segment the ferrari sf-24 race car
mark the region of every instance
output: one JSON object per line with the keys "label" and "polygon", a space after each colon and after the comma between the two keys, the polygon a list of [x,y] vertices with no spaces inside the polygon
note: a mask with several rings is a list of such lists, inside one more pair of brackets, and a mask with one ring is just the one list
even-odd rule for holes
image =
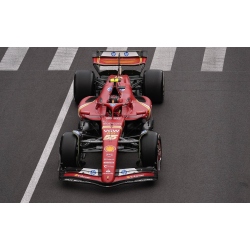
{"label": "ferrari sf-24 race car", "polygon": [[[60,180],[65,181],[89,183],[107,187],[114,186],[119,184],[126,183],[149,181],[154,181],[158,179],[158,172],[161,168],[162,152],[161,138],[159,133],[152,131],[154,123],[152,112],[152,103],[162,103],[164,96],[164,76],[162,70],[144,70],[147,58],[147,51],[97,51],[92,56],[93,64],[98,76],[95,76],[94,71],[84,70],[79,70],[75,72],[74,79],[74,99],[78,107],[78,115],[80,119],[78,129],[63,134],[61,138],[59,150],[60,157],[58,170]],[[125,168],[120,168],[116,165],[118,152],[138,153],[138,160],[135,164],[135,167]],[[102,152],[102,164],[88,168],[85,167],[85,155],[93,152]],[[113,66],[114,69],[105,69],[105,66]]]}

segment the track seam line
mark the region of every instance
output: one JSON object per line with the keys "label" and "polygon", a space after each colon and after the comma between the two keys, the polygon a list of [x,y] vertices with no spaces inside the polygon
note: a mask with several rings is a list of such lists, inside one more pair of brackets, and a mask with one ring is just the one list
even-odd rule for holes
{"label": "track seam line", "polygon": [[65,100],[60,112],[55,123],[51,133],[43,151],[41,156],[37,165],[30,181],[27,188],[21,201],[21,203],[29,203],[37,185],[48,159],[52,150],[59,133],[70,106],[73,99],[73,82],[72,82]]}

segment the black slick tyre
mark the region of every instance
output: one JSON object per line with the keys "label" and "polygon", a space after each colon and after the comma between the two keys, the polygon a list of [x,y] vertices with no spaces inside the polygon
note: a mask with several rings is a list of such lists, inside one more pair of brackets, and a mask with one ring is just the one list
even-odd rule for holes
{"label": "black slick tyre", "polygon": [[164,94],[164,77],[163,72],[162,70],[158,70],[153,69],[145,71],[144,75],[143,88],[143,95],[144,95],[151,99],[152,103],[157,104],[159,104],[163,102]]}
{"label": "black slick tyre", "polygon": [[79,70],[75,72],[74,79],[74,98],[77,105],[79,104],[82,99],[88,96],[90,96],[95,95],[94,80],[94,75],[93,71],[87,70]]}
{"label": "black slick tyre", "polygon": [[146,131],[148,132],[144,135],[142,137],[140,140],[140,158],[142,166],[143,167],[147,167],[152,166],[159,170],[160,170],[162,153],[161,144],[161,139],[160,134],[157,133],[153,131]]}
{"label": "black slick tyre", "polygon": [[61,164],[63,168],[70,167],[74,168],[77,166],[76,161],[77,163],[76,157],[77,159],[77,139],[75,135],[71,132],[67,132],[62,135],[60,143],[60,151],[59,149],[60,154]]}

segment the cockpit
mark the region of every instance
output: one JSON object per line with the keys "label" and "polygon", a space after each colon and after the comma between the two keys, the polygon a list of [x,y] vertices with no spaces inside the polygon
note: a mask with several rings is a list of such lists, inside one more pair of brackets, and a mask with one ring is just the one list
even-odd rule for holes
{"label": "cockpit", "polygon": [[119,101],[119,96],[117,95],[110,95],[109,102],[110,103],[118,103]]}

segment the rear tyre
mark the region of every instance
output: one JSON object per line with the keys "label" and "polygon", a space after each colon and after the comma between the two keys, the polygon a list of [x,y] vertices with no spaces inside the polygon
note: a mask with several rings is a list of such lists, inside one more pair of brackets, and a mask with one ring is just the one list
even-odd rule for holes
{"label": "rear tyre", "polygon": [[142,165],[142,167],[145,167],[152,166],[159,170],[160,170],[161,164],[162,153],[161,144],[161,139],[160,134],[157,133],[153,131],[146,131],[148,132],[144,135],[142,137],[140,141],[140,158]]}
{"label": "rear tyre", "polygon": [[90,96],[95,95],[94,76],[94,75],[93,71],[87,70],[78,70],[80,71],[76,71],[74,77],[74,98],[77,105],[79,104],[82,99],[88,96]]}
{"label": "rear tyre", "polygon": [[164,78],[163,71],[161,70],[148,70],[144,72],[143,91],[143,95],[144,95],[151,99],[152,103],[156,103],[155,104],[164,102],[163,101],[164,95]]}
{"label": "rear tyre", "polygon": [[77,161],[76,159],[78,154],[77,145],[77,139],[75,135],[71,132],[65,132],[61,138],[60,145],[60,150],[59,150],[61,158],[61,166],[64,168],[69,167],[76,168],[77,166]]}

